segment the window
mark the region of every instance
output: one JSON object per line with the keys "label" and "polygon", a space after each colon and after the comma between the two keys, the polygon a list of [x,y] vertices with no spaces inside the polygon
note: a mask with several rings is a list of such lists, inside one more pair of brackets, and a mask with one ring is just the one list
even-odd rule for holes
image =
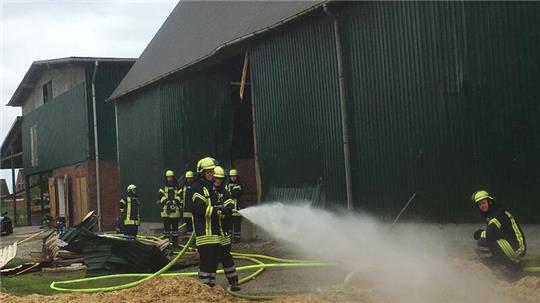
{"label": "window", "polygon": [[37,126],[35,125],[31,127],[30,128],[30,139],[31,159],[31,166],[37,166],[38,164],[37,142]]}
{"label": "window", "polygon": [[52,100],[53,96],[52,87],[52,81],[53,80],[49,81],[42,86],[43,94],[43,103],[47,103],[48,101]]}

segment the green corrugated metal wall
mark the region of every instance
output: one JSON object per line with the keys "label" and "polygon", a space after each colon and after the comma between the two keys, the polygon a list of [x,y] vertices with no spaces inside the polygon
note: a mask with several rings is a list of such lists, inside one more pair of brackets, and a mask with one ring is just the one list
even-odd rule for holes
{"label": "green corrugated metal wall", "polygon": [[149,218],[158,219],[147,209],[156,207],[157,194],[156,190],[160,185],[160,179],[155,177],[161,175],[163,164],[161,122],[161,110],[159,104],[159,94],[157,90],[149,90],[135,96],[124,102],[117,103],[117,113],[119,157],[118,161],[120,182],[120,192],[124,194],[128,184],[136,184],[143,204],[143,221]]}
{"label": "green corrugated metal wall", "polygon": [[[427,220],[459,222],[477,220],[478,214],[468,200],[471,191],[480,187],[491,189],[498,198],[508,204],[522,221],[535,222],[539,221],[540,169],[539,85],[540,75],[539,3],[441,2],[382,2],[355,2],[341,12],[340,22],[343,31],[350,103],[353,183],[356,205],[365,210],[389,217],[393,217],[412,193],[417,192],[418,196],[408,215]],[[341,134],[333,35],[327,16],[319,16],[298,23],[255,46],[252,53],[254,104],[256,112],[257,142],[263,185],[313,183],[316,178],[323,177],[328,200],[339,200],[345,205],[342,167]]]}
{"label": "green corrugated metal wall", "polygon": [[[96,101],[98,124],[99,156],[101,160],[115,160],[117,156],[116,145],[116,125],[114,108],[114,104],[105,101],[115,89],[131,67],[133,63],[117,62],[101,62],[98,66],[95,82],[96,86]],[[90,69],[90,75],[88,78],[88,85],[91,85],[93,66]],[[89,122],[90,132],[93,137],[93,117],[90,124]],[[91,94],[89,99],[90,105],[92,105]],[[94,155],[94,149],[91,149],[91,155]]]}
{"label": "green corrugated metal wall", "polygon": [[329,19],[315,16],[284,33],[275,35],[252,49],[252,77],[258,156],[264,193],[275,187],[288,187],[315,186],[321,177],[330,203],[345,199],[343,160],[338,84],[332,24]]}
{"label": "green corrugated metal wall", "polygon": [[193,75],[184,80],[168,83],[159,87],[162,112],[163,155],[165,160],[164,166],[182,172],[188,169],[195,169],[196,162],[202,157],[212,154],[225,167],[229,166],[230,152],[232,137],[232,122],[233,116],[231,103],[229,79],[226,73],[220,72]]}
{"label": "green corrugated metal wall", "polygon": [[[85,83],[81,82],[70,90],[56,97],[52,100],[36,109],[24,116],[22,126],[23,151],[24,150],[23,158],[25,174],[29,175],[80,162],[85,160],[88,154],[87,120],[86,97],[86,92]],[[35,125],[37,129],[38,165],[33,167],[31,165],[30,128]]]}
{"label": "green corrugated metal wall", "polygon": [[144,93],[126,98],[117,103],[120,179],[122,193],[129,183],[137,184],[143,205],[143,221],[159,221],[159,207],[155,202],[157,198],[157,192],[163,181],[165,169],[174,169],[179,177],[188,169],[195,169],[196,161],[204,156],[213,155],[227,168],[230,157],[232,129],[232,112],[229,80],[225,73],[214,70],[210,72],[192,75],[186,79],[180,79],[149,88]]}
{"label": "green corrugated metal wall", "polygon": [[538,104],[540,73],[540,12],[538,3],[441,2],[372,2],[355,5],[345,12],[343,18],[349,64],[353,152],[353,176],[355,184],[355,199],[360,206],[377,213],[392,216],[414,191],[419,195],[409,213],[415,217],[441,221],[473,221],[479,216],[468,199],[472,191],[479,188],[488,188],[522,220],[531,222],[539,219],[540,167],[538,162],[540,133],[538,118]]}

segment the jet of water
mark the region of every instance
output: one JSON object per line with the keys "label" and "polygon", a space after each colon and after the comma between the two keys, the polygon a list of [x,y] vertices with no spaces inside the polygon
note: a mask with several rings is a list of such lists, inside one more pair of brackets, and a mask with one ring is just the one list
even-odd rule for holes
{"label": "jet of water", "polygon": [[450,245],[441,234],[426,228],[426,224],[402,224],[390,231],[388,224],[384,224],[365,214],[335,213],[312,207],[308,204],[285,204],[277,202],[243,209],[239,212],[247,219],[267,232],[273,238],[287,244],[306,257],[338,263],[345,268],[356,271],[387,296],[399,302],[431,303],[436,302],[451,302],[474,303],[487,301],[501,303],[510,301],[501,298],[496,291],[496,282],[486,269],[479,266],[474,273],[463,269],[471,266],[460,264],[450,257],[447,251]]}

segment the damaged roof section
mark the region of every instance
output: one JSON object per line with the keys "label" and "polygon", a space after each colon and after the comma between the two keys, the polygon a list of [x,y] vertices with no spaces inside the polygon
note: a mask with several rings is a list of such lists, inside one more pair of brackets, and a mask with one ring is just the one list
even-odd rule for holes
{"label": "damaged roof section", "polygon": [[59,238],[58,245],[65,250],[83,255],[85,264],[87,268],[86,276],[96,276],[115,273],[140,272],[155,272],[170,262],[163,250],[168,247],[168,240],[154,241],[147,240],[141,241],[135,241],[116,236],[106,235],[98,235],[92,231],[97,222],[93,210],[78,224],[71,228]]}
{"label": "damaged roof section", "polygon": [[320,6],[324,1],[208,1],[180,1],[129,72],[108,100],[116,99],[122,96],[184,69],[214,55],[223,48],[283,24]]}

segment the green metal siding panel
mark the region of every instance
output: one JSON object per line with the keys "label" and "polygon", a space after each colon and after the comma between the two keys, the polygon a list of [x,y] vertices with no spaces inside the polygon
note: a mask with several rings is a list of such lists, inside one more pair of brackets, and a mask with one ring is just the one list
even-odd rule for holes
{"label": "green metal siding panel", "polygon": [[[98,70],[95,81],[98,128],[99,152],[100,159],[109,160],[115,160],[117,155],[116,146],[116,125],[114,109],[114,103],[104,102],[114,90],[132,66],[132,63],[109,63],[103,62],[98,65]],[[88,81],[91,83],[91,75]],[[89,102],[92,102],[90,94]],[[93,128],[93,119],[91,125]],[[93,66],[89,69],[93,70]],[[91,153],[94,154],[94,149]]]}
{"label": "green metal siding panel", "polygon": [[141,217],[143,221],[158,221],[159,215],[157,208],[157,191],[162,181],[158,176],[162,174],[163,161],[161,127],[161,110],[159,104],[159,93],[155,90],[147,90],[124,101],[115,103],[117,107],[119,156],[118,163],[119,167],[120,189],[121,194],[124,195],[129,184],[137,185],[142,207]]}
{"label": "green metal siding panel", "polygon": [[164,169],[171,168],[181,173],[189,169],[194,170],[196,162],[202,157],[210,155],[219,160],[221,165],[225,167],[229,166],[232,137],[232,123],[233,115],[231,101],[230,79],[223,71],[198,74],[160,86],[160,100],[162,109],[163,133],[163,139]]}
{"label": "green metal siding panel", "polygon": [[[23,158],[25,174],[29,175],[84,161],[88,158],[88,143],[86,101],[86,92],[85,83],[81,82],[70,90],[56,97],[52,100],[36,109],[24,116],[22,127],[23,148],[24,152]],[[37,140],[38,162],[38,166],[31,166],[31,156],[30,127],[36,126],[37,132]]]}
{"label": "green metal siding panel", "polygon": [[344,12],[342,23],[345,31],[352,118],[353,166],[353,181],[355,185],[355,202],[362,208],[382,215],[393,216],[414,191],[419,194],[409,212],[413,217],[439,221],[475,221],[478,215],[468,198],[473,190],[484,187],[491,189],[499,200],[505,202],[522,221],[535,222],[539,221],[540,169],[539,161],[540,147],[539,107],[540,55],[540,7],[538,3],[468,2],[366,2],[354,4]]}
{"label": "green metal siding panel", "polygon": [[251,52],[252,70],[253,99],[255,114],[257,150],[264,193],[276,187],[287,187],[316,186],[321,177],[328,203],[344,203],[345,199],[343,156],[339,102],[338,80],[332,24],[329,19],[317,14],[255,46]]}
{"label": "green metal siding panel", "polygon": [[128,184],[133,183],[137,185],[143,206],[143,221],[159,221],[159,206],[154,203],[157,198],[157,192],[163,181],[165,169],[173,169],[179,177],[188,169],[194,170],[197,161],[204,156],[214,156],[225,167],[229,166],[232,135],[232,115],[230,81],[224,72],[213,71],[192,75],[185,79],[179,79],[153,87],[139,95],[117,103],[118,112],[119,161],[121,189],[123,193]]}

